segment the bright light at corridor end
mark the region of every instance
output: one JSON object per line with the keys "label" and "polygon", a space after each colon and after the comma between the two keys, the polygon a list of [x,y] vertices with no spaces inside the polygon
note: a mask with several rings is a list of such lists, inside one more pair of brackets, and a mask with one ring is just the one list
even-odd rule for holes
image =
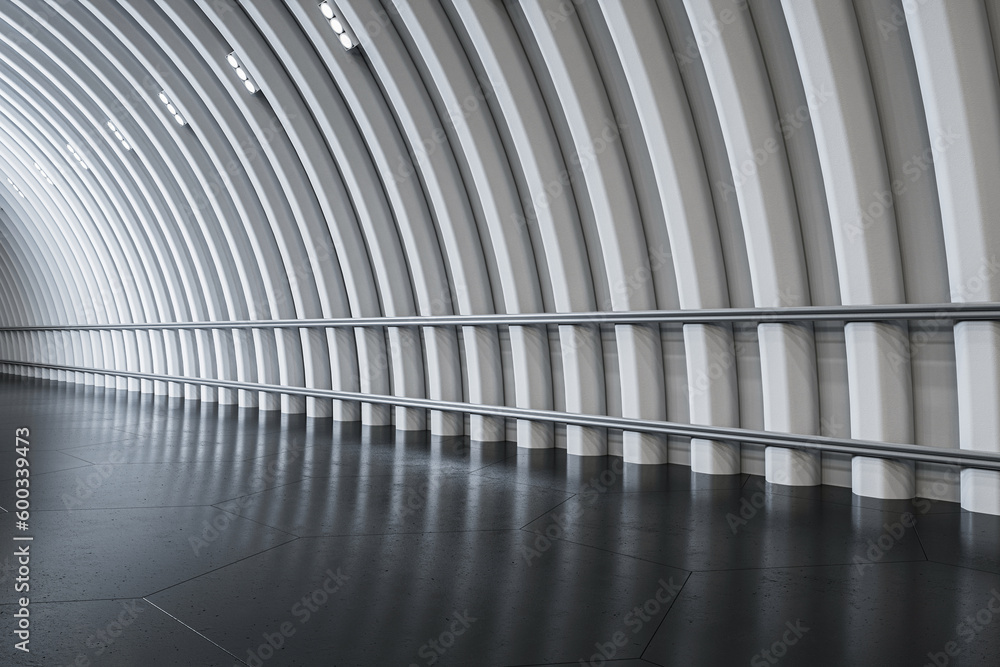
{"label": "bright light at corridor end", "polygon": [[337,15],[332,5],[329,2],[325,1],[319,4],[320,10],[325,18],[329,21],[330,26],[337,35],[340,42],[345,49],[349,50],[357,46],[357,42],[347,31],[342,18]]}

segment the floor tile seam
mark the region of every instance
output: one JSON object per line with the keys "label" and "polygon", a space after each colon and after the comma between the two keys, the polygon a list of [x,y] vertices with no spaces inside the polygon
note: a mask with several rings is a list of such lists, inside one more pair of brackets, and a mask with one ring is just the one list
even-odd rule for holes
{"label": "floor tile seam", "polygon": [[109,465],[117,466],[162,465],[195,466],[200,464],[213,463],[234,463],[244,461],[244,459],[198,459],[200,460],[180,461],[173,460],[157,461],[125,461],[114,463],[107,461],[99,463],[93,463],[89,465]]}
{"label": "floor tile seam", "polygon": [[[579,494],[575,492],[557,488],[512,481],[489,477],[479,476],[479,479],[505,485],[512,485],[567,495],[563,502]],[[325,474],[319,475],[305,474],[306,479],[330,479],[335,477],[349,479],[361,479],[393,477],[393,472],[383,474],[366,474],[342,475]],[[472,473],[461,471],[435,471],[435,474],[441,477],[453,479],[460,479],[472,477]],[[399,481],[393,485],[407,485],[409,482]]]}
{"label": "floor tile seam", "polygon": [[[274,453],[266,454],[268,453],[248,457],[240,459],[232,459],[238,461],[254,461],[259,459],[268,457],[273,456],[279,456],[283,454],[289,450],[280,450]],[[294,460],[300,459],[305,452],[305,448],[303,448],[298,454]]]}
{"label": "floor tile seam", "polygon": [[208,506],[230,515],[250,522],[263,527],[271,529],[292,537],[301,538],[302,536],[257,520],[219,506],[215,504]]}
{"label": "floor tile seam", "polygon": [[211,506],[215,507],[223,503],[232,502],[243,498],[247,498],[295,484],[300,484],[306,479],[311,479],[308,477],[303,477],[303,478],[282,483],[274,486],[270,486],[257,491],[241,494],[236,496],[228,497],[214,503],[210,503]]}
{"label": "floor tile seam", "polygon": [[536,517],[519,528],[524,531],[530,523],[531,524],[554,511],[577,496],[579,494],[573,493],[555,505],[546,510]]}
{"label": "floor tile seam", "polygon": [[677,600],[683,592],[684,588],[694,573],[688,570],[680,587],[670,600],[669,604],[662,617],[648,640],[646,645],[640,653],[639,658],[644,660],[644,656],[664,623]]}
{"label": "floor tile seam", "polygon": [[1000,576],[1000,569],[996,570],[988,570],[954,563],[930,559],[927,561],[939,565],[943,565],[970,571],[997,576]]}
{"label": "floor tile seam", "polygon": [[[69,467],[54,471],[44,472],[34,472],[30,475],[32,479],[62,472],[73,470],[77,470],[82,468],[91,467],[96,464],[84,464],[82,465]],[[13,481],[19,478],[15,477],[5,478],[0,479],[0,484]]]}
{"label": "floor tile seam", "polygon": [[201,632],[184,622],[179,618],[170,613],[155,603],[144,597],[142,599],[178,624],[215,646],[230,656],[240,664],[246,665],[248,664],[233,653]]}
{"label": "floor tile seam", "polygon": [[102,442],[81,445],[77,445],[70,447],[44,447],[48,451],[53,451],[63,453],[72,456],[75,458],[81,458],[70,453],[72,450],[89,447],[94,447],[106,445],[110,445],[130,441],[130,439],[125,438],[118,440],[110,440]]}
{"label": "floor tile seam", "polygon": [[[846,563],[820,563],[789,565],[779,565],[755,567],[718,568],[704,569],[695,569],[690,571],[703,574],[710,573],[779,570],[804,569],[811,569],[827,567],[856,567],[858,562],[848,562]],[[865,562],[864,565],[873,565],[871,566],[900,564],[907,563],[916,563],[935,562],[925,559],[900,559],[896,560],[882,560],[874,562]]]}
{"label": "floor tile seam", "polygon": [[[387,477],[392,477],[392,473],[386,474],[354,475],[313,475],[302,473],[302,479],[295,480],[273,487],[231,498],[226,500],[234,500],[238,498],[256,494],[294,484],[301,483],[307,480],[342,479],[360,480],[365,479],[375,479]],[[441,476],[452,478],[461,479],[469,476],[464,473],[452,473],[448,472]],[[392,485],[409,485],[408,483],[402,482],[398,482]]]}
{"label": "floor tile seam", "polygon": [[240,463],[255,460],[255,459],[226,458],[222,459],[212,458],[206,458],[202,459],[194,459],[182,461],[174,460],[144,461],[124,461],[117,463],[112,463],[107,461],[100,463],[92,463],[89,465],[105,465],[109,464],[117,466],[136,465],[194,465],[210,463]]}
{"label": "floor tile seam", "polygon": [[[817,500],[822,503],[833,504],[841,506],[856,507],[860,509],[892,513],[896,511],[894,509],[871,507],[838,500],[818,499],[803,497],[792,493],[770,490],[765,490],[766,494],[805,500]],[[923,516],[929,516],[960,513],[962,511],[961,507],[957,507],[953,510],[919,513]],[[740,485],[739,489],[744,489],[753,477],[758,477],[763,480],[763,476],[753,475],[749,475],[747,479]],[[834,485],[822,484],[811,488],[821,488],[826,487],[846,489],[850,487],[842,487]],[[947,502],[950,504],[957,504],[946,501],[919,497],[923,500],[926,500],[933,503],[938,502]],[[916,514],[919,512],[911,512]]]}
{"label": "floor tile seam", "polygon": [[[839,506],[855,508],[868,511],[874,511],[892,514],[898,513],[896,509],[872,507],[836,500],[815,499],[820,502]],[[945,511],[921,513],[914,508],[902,510],[900,514],[908,512],[918,517],[922,517],[942,515],[949,515],[956,514],[961,512],[961,508]],[[776,492],[766,492],[773,495],[790,498],[796,498],[804,500],[814,500],[789,494],[784,494]]]}
{"label": "floor tile seam", "polygon": [[[35,598],[31,598],[31,605],[64,604],[94,602],[110,602],[134,600],[142,599],[142,595],[133,597],[127,596],[120,596],[104,598],[87,598],[67,600],[43,600]],[[0,607],[7,606],[18,606],[15,601],[10,603],[0,603]]]}
{"label": "floor tile seam", "polygon": [[518,454],[516,450],[513,454],[505,456],[499,460],[476,469],[477,470],[470,471],[470,474],[484,470],[493,466],[499,465],[504,463],[512,458],[516,458]]}
{"label": "floor tile seam", "polygon": [[[85,468],[97,466],[106,464],[99,464],[84,462],[83,464],[46,472],[32,472],[31,477],[33,479],[47,476],[69,471]],[[4,479],[0,479],[0,483],[17,479],[15,477]]]}
{"label": "floor tile seam", "polygon": [[497,481],[540,490],[555,491],[563,493],[573,493],[577,495],[575,492],[571,492],[565,489],[554,487],[544,485],[540,483],[535,483],[520,481],[515,481],[505,480],[500,478],[487,475],[482,475],[475,473],[470,473],[470,477],[474,475],[479,478],[484,479],[488,479]]}
{"label": "floor tile seam", "polygon": [[[559,662],[529,663],[504,664],[503,667],[557,667],[562,665],[571,664],[564,661]],[[602,664],[613,665],[617,663],[632,662],[636,661],[645,662],[656,667],[663,667],[657,663],[652,663],[647,660],[640,658],[613,658],[604,660]]]}
{"label": "floor tile seam", "polygon": [[87,464],[93,465],[88,460],[74,454],[64,451],[60,451],[60,453],[83,462]]}
{"label": "floor tile seam", "polygon": [[232,561],[210,569],[206,571],[176,582],[165,587],[146,594],[141,598],[145,599],[168,591],[176,587],[221,570],[246,560],[268,552],[272,550],[292,543],[302,538],[292,536],[292,539],[287,540],[250,554],[247,554]]}
{"label": "floor tile seam", "polygon": [[[579,492],[567,490],[567,489],[548,486],[522,481],[510,480],[484,475],[476,475],[477,478],[493,481],[499,483],[521,487],[555,492],[563,494],[568,494],[570,498],[579,495]],[[470,473],[470,477],[476,473]]]}
{"label": "floor tile seam", "polygon": [[89,507],[58,509],[48,508],[32,508],[32,512],[36,512],[40,513],[75,512],[114,511],[123,510],[136,510],[182,508],[215,507],[210,503],[198,503],[194,504],[168,505],[147,505],[116,507]]}
{"label": "floor tile seam", "polygon": [[[563,538],[548,538],[551,540],[588,548],[642,562],[669,568],[689,573],[697,571],[669,564],[630,554],[620,552],[609,549],[567,539]],[[522,532],[526,532],[532,535],[532,532],[521,529]]]}
{"label": "floor tile seam", "polygon": [[[405,535],[440,535],[469,533],[512,532],[522,533],[527,532],[517,528],[483,528],[477,529],[436,530],[418,531],[402,531],[371,533],[329,533],[302,535],[294,534],[301,539],[328,538],[371,537]],[[266,524],[265,524],[260,524],[276,530],[282,530]]]}
{"label": "floor tile seam", "polygon": [[499,534],[518,533],[523,532],[517,529],[491,528],[486,529],[470,530],[440,531],[412,532],[398,533],[372,533],[348,535],[317,535],[301,536],[297,539],[304,540],[326,540],[341,537],[383,537],[425,535],[441,535],[471,533],[495,533]]}
{"label": "floor tile seam", "polygon": [[[600,492],[599,495],[621,495],[644,494],[677,493],[684,493],[710,491],[716,492],[721,491],[737,491],[741,489],[735,487],[727,489],[718,488],[693,489],[689,487],[688,488],[645,490],[625,491],[627,490],[608,490]],[[547,486],[542,483],[536,483],[528,481],[511,481],[508,483],[537,488],[581,495],[579,491],[575,492],[559,487]],[[479,474],[479,470],[468,473],[471,475],[503,481],[500,477],[495,477],[488,475]]]}
{"label": "floor tile seam", "polygon": [[[353,474],[349,475],[327,474],[309,474],[305,476],[310,479],[327,479],[335,477],[349,479],[388,477],[392,477],[394,473],[369,473],[367,474]],[[463,472],[443,472],[442,474],[446,476],[459,478],[462,477],[469,477],[471,473]],[[405,467],[418,467],[414,465],[412,466]]]}
{"label": "floor tile seam", "polygon": [[929,560],[928,555],[927,557],[927,552],[922,542],[919,531],[917,529],[916,525],[914,525],[914,533],[918,543],[924,556],[925,560]]}

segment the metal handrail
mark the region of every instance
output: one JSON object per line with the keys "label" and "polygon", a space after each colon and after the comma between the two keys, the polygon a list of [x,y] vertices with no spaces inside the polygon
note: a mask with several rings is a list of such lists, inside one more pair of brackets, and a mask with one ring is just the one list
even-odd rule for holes
{"label": "metal handrail", "polygon": [[965,449],[953,449],[835,437],[786,433],[731,427],[723,427],[662,421],[479,404],[363,393],[359,392],[178,376],[4,360],[0,360],[0,364],[107,375],[128,378],[221,388],[388,405],[584,426],[716,440],[817,451],[825,451],[880,458],[891,458],[996,470],[1000,470],[1000,453]]}
{"label": "metal handrail", "polygon": [[854,306],[813,306],[770,308],[734,308],[606,312],[457,315],[324,318],[226,321],[53,325],[0,328],[1,332],[66,331],[117,331],[229,329],[292,329],[315,328],[439,326],[634,324],[674,323],[685,324],[703,324],[740,322],[763,323],[839,321],[866,322],[909,320],[1000,320],[1000,302],[977,302],[912,305],[897,304]]}

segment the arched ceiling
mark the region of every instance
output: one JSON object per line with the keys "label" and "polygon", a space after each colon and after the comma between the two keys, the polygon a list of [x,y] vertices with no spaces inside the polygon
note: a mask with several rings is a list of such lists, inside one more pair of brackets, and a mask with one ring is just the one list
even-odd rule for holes
{"label": "arched ceiling", "polygon": [[[0,11],[0,326],[575,312],[1000,301],[1000,1],[973,0],[335,0],[6,0]],[[32,360],[479,403],[1000,451],[1000,331],[995,321],[933,327],[886,322],[846,325],[677,326],[443,327],[311,331],[53,332],[5,339],[8,347],[27,346]],[[552,426],[521,420],[515,434],[521,446],[564,446],[578,454],[618,451],[637,463],[680,459],[705,472],[734,472],[753,464],[733,446],[706,440],[680,444],[659,436],[578,426],[553,435]],[[914,490],[913,468],[878,459],[820,461],[817,455],[773,448],[756,463],[796,484],[853,478],[856,492],[885,497]],[[188,387],[191,396],[450,433],[464,432],[461,415],[373,405]],[[503,419],[473,415],[468,432],[478,440],[506,437]],[[166,391],[171,388],[119,377],[117,386]]]}

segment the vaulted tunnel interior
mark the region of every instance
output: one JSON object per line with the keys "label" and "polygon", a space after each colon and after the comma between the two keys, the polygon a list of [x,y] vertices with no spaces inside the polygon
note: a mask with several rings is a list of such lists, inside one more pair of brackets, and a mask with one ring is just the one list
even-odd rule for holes
{"label": "vaulted tunnel interior", "polygon": [[946,499],[974,512],[1000,515],[1000,3],[995,0],[482,0],[192,0],[7,0],[0,4],[0,353],[3,373],[449,435],[646,464],[680,463],[709,474],[752,473],[780,485],[849,487],[858,497]]}

